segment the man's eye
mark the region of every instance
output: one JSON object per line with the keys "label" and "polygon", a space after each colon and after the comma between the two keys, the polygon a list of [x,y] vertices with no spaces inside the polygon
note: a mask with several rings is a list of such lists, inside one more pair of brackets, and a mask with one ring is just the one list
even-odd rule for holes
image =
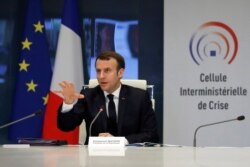
{"label": "man's eye", "polygon": [[105,73],[109,73],[110,71],[110,69],[106,69],[105,72]]}

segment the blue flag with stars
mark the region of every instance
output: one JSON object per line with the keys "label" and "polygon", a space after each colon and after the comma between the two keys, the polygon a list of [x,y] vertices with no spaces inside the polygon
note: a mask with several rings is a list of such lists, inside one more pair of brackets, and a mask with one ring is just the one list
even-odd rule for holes
{"label": "blue flag with stars", "polygon": [[[42,13],[42,8],[40,0],[28,0],[27,3],[26,16],[24,25],[23,34],[22,38],[20,42],[21,50],[19,54],[19,61],[17,65],[16,83],[15,90],[13,97],[13,103],[12,108],[11,121],[14,121],[31,114],[41,109],[43,113],[48,100],[48,95],[52,73],[49,55],[49,51],[47,42],[46,38],[44,20]],[[15,124],[10,126],[9,131],[9,140],[13,143],[17,143],[19,138],[40,138],[41,136],[43,124],[43,114],[19,122]]]}

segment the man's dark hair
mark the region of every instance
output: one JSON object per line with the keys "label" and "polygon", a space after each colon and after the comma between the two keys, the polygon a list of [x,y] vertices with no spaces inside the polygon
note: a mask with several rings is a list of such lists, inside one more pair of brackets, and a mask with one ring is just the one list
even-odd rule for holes
{"label": "man's dark hair", "polygon": [[125,69],[125,62],[123,57],[119,54],[113,51],[105,51],[101,53],[97,56],[95,63],[96,66],[96,62],[98,59],[103,60],[110,60],[112,58],[116,60],[118,65],[117,68],[117,70],[120,70],[121,68]]}

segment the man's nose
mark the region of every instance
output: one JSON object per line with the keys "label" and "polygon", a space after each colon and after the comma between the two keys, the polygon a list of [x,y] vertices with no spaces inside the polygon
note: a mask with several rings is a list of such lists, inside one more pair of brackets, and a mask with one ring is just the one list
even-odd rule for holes
{"label": "man's nose", "polygon": [[99,75],[100,78],[104,78],[105,76],[104,72],[102,70]]}

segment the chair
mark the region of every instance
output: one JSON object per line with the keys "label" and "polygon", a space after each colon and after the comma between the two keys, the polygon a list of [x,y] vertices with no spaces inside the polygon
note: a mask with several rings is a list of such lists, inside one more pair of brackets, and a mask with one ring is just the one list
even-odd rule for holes
{"label": "chair", "polygon": [[[147,85],[147,81],[146,80],[136,79],[122,79],[121,82],[123,84],[131,86],[145,90],[150,90],[149,92],[151,97],[152,105],[153,109],[155,109],[154,91],[154,85]],[[85,121],[83,121],[79,128],[79,144],[84,144],[84,143],[86,139],[86,130]],[[98,83],[97,79],[90,79],[88,85],[84,85],[83,88],[92,88],[98,85]]]}

